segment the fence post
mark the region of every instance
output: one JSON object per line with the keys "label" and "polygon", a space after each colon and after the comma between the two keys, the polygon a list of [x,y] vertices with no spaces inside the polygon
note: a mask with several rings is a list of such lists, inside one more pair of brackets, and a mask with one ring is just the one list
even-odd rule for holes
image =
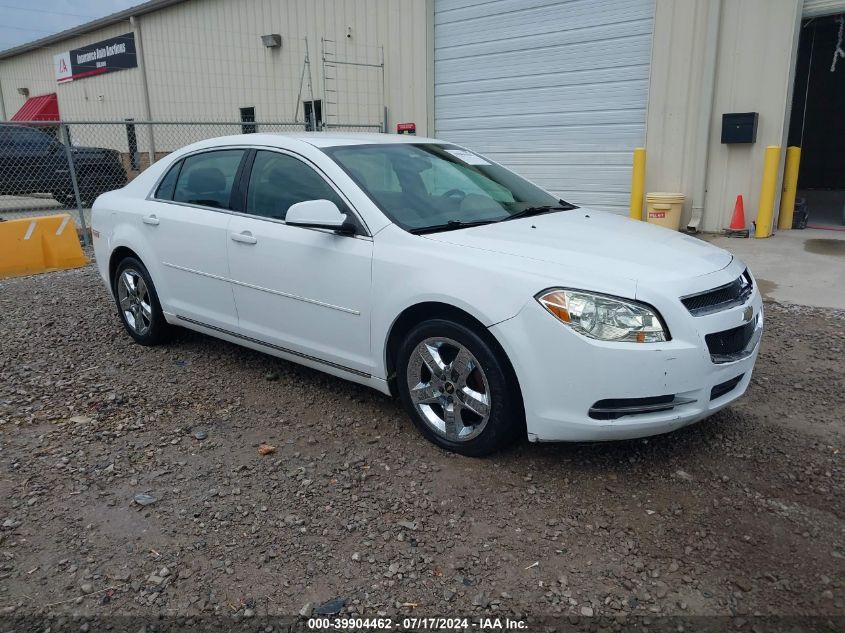
{"label": "fence post", "polygon": [[155,140],[153,128],[153,123],[148,123],[148,144],[149,142],[148,155],[149,165],[147,166],[152,166],[155,162],[155,156],[156,152],[155,145]]}
{"label": "fence post", "polygon": [[71,144],[71,140],[68,125],[60,124],[62,138],[63,137],[66,156],[78,213],[83,243],[86,247],[90,244],[78,182],[77,177]]}

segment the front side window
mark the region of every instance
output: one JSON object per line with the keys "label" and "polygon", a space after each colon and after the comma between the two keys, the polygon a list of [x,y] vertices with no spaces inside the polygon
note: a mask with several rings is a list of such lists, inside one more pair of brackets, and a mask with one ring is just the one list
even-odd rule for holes
{"label": "front side window", "polygon": [[362,188],[393,222],[410,231],[422,231],[440,226],[495,222],[530,213],[573,208],[573,206],[558,199],[510,171],[473,153],[451,145],[391,143],[332,147],[324,149]]}
{"label": "front side window", "polygon": [[247,198],[246,213],[263,217],[284,220],[288,210],[294,204],[306,201],[324,199],[334,202],[342,212],[346,206],[331,186],[312,168],[301,161],[289,155],[267,151],[257,151],[251,173]]}
{"label": "front side window", "polygon": [[50,149],[53,144],[52,138],[43,132],[23,127],[16,127],[13,131],[14,144],[20,149],[45,151]]}
{"label": "front side window", "polygon": [[179,172],[173,196],[173,202],[181,202],[222,209],[231,209],[230,200],[236,175],[245,150],[238,149],[211,151],[186,157]]}

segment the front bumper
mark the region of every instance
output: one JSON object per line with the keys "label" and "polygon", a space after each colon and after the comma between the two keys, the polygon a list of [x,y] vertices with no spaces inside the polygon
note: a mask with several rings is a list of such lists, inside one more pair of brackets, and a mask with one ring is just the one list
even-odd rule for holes
{"label": "front bumper", "polygon": [[[662,288],[660,293],[637,297],[659,308],[670,329],[673,340],[658,344],[612,343],[590,340],[572,331],[532,300],[513,318],[492,326],[490,330],[503,346],[514,367],[522,391],[529,439],[533,441],[592,441],[630,439],[669,432],[708,417],[743,395],[749,384],[758,353],[763,324],[762,299],[756,288],[744,304],[713,314],[694,318],[678,300],[685,292],[676,288]],[[752,307],[756,328],[748,348],[734,360],[714,362],[705,342],[705,335],[730,329],[745,323],[747,307]],[[639,409],[648,409],[659,397],[674,396],[675,406],[651,407],[662,410],[606,415],[596,412],[595,406],[623,409],[642,399],[652,399]],[[739,275],[744,268],[737,264],[698,282],[703,289],[722,278]]]}

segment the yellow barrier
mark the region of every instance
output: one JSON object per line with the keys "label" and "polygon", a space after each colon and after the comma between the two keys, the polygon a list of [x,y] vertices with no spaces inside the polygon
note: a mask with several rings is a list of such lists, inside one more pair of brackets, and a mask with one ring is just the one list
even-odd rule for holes
{"label": "yellow barrier", "polygon": [[780,157],[781,146],[766,146],[764,163],[755,233],[755,238],[765,238],[771,236],[772,230],[777,181],[777,173]]}
{"label": "yellow barrier", "polygon": [[799,172],[801,147],[791,146],[787,148],[786,154],[780,210],[778,218],[778,229],[783,230],[792,229],[794,210]]}
{"label": "yellow barrier", "polygon": [[642,220],[643,200],[645,185],[646,157],[646,152],[645,148],[635,148],[633,156],[632,184],[630,202],[630,217],[633,219]]}
{"label": "yellow barrier", "polygon": [[73,221],[68,213],[56,215],[18,219],[0,222],[0,279],[84,266],[89,262],[82,251]]}

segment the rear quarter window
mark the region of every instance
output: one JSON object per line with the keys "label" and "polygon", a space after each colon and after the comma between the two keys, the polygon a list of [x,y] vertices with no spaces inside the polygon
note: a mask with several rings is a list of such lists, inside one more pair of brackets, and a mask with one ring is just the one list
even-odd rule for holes
{"label": "rear quarter window", "polygon": [[171,167],[165,176],[160,182],[153,197],[162,200],[172,200],[178,177],[182,164],[182,160],[179,160]]}

